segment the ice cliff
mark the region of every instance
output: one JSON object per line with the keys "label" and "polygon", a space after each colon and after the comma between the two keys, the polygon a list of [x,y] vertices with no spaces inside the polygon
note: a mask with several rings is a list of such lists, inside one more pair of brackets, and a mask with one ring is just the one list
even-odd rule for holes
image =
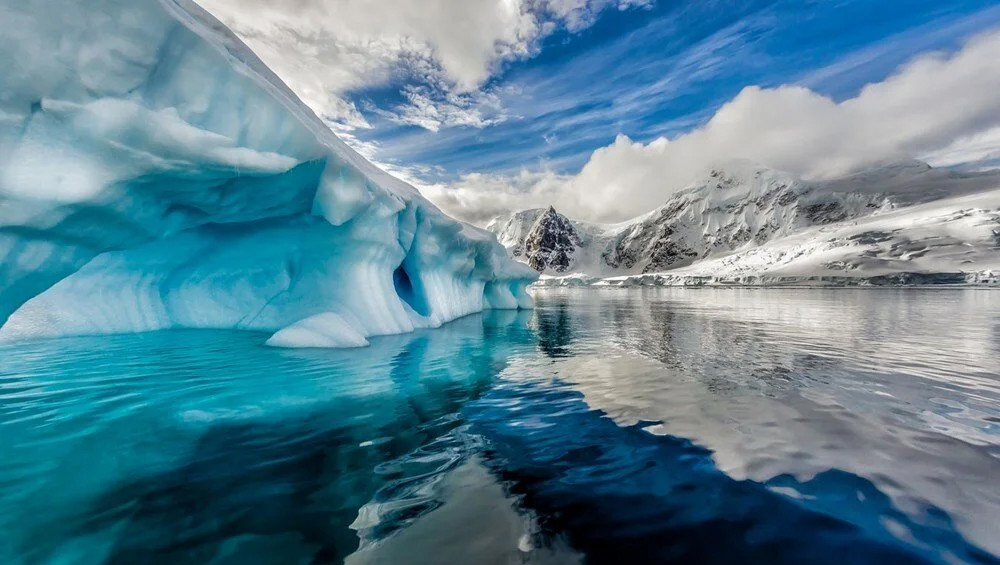
{"label": "ice cliff", "polygon": [[531,269],[510,260],[492,234],[446,217],[407,184],[384,173],[349,148],[225,27],[190,0],[0,0],[4,18],[0,54],[0,325],[0,338],[143,331],[170,328],[242,328],[275,332],[274,345],[362,345],[367,337],[433,326],[482,309],[531,307],[524,287],[536,277]]}

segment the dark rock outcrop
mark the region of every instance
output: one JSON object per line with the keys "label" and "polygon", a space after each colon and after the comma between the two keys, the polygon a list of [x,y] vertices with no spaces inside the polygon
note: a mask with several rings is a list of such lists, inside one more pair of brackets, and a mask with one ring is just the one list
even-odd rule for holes
{"label": "dark rock outcrop", "polygon": [[524,242],[523,249],[524,256],[531,267],[540,272],[549,270],[561,273],[566,272],[573,263],[573,255],[582,244],[581,240],[569,219],[556,212],[554,208],[550,206],[536,221]]}

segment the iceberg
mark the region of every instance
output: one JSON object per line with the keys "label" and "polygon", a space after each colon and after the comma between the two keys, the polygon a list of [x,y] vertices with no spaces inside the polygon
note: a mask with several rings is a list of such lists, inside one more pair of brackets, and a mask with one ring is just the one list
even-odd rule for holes
{"label": "iceberg", "polygon": [[174,328],[232,328],[274,332],[272,344],[284,346],[359,346],[370,336],[408,332],[489,308],[531,308],[525,287],[537,277],[532,270],[511,260],[492,234],[449,218],[406,183],[385,173],[347,146],[229,30],[191,0],[97,0],[78,4],[61,0],[2,0],[4,37],[0,49],[0,339],[135,332]]}

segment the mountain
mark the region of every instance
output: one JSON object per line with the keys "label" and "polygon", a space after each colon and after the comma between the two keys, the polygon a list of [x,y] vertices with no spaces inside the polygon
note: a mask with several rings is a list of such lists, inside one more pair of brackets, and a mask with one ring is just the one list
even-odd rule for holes
{"label": "mountain", "polygon": [[1000,269],[1000,175],[996,173],[964,173],[934,168],[917,161],[894,162],[834,180],[810,181],[740,160],[709,170],[702,179],[672,196],[663,206],[630,221],[609,225],[570,220],[552,208],[523,211],[494,219],[488,227],[513,256],[546,275],[543,285],[594,282],[621,284],[643,281],[659,284],[830,282],[928,281],[932,275],[949,274],[948,280],[989,281],[993,269]]}
{"label": "mountain", "polygon": [[566,217],[556,212],[552,206],[546,210],[538,209],[525,211],[506,219],[503,226],[487,227],[498,234],[498,240],[511,243],[510,250],[513,257],[522,260],[538,272],[564,273],[571,270],[575,263],[577,252],[584,244],[574,224]]}

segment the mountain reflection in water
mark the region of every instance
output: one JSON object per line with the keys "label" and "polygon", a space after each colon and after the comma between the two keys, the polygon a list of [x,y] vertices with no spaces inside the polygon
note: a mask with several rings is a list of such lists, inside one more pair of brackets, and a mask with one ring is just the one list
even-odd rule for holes
{"label": "mountain reflection in water", "polygon": [[204,331],[72,339],[3,345],[0,354],[0,525],[8,535],[0,544],[3,563],[550,563],[997,563],[1000,498],[997,488],[1000,418],[1000,293],[971,290],[552,290],[538,291],[535,313],[495,312],[465,318],[436,330],[373,339],[369,349],[284,351],[262,347],[260,334]]}

